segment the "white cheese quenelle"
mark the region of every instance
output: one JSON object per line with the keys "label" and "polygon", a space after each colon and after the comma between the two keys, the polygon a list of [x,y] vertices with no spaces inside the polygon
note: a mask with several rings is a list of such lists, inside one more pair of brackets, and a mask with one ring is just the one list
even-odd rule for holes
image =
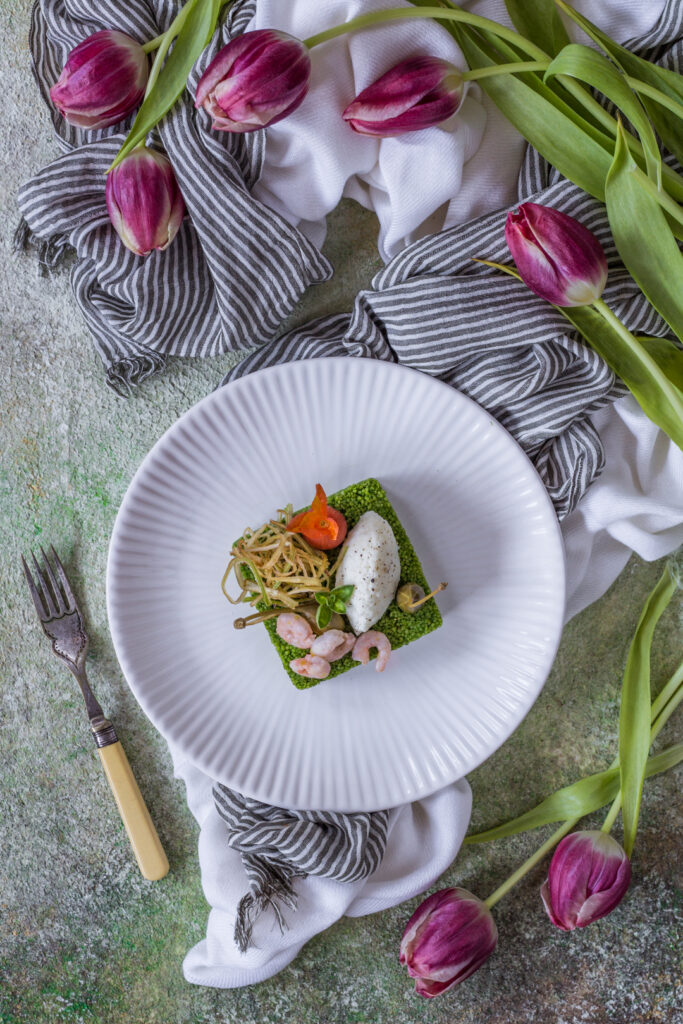
{"label": "white cheese quenelle", "polygon": [[346,538],[347,549],[335,578],[335,587],[353,584],[354,590],[346,605],[346,616],[354,632],[358,635],[370,629],[382,616],[394,598],[400,578],[400,561],[397,543],[391,527],[387,521],[374,511],[366,511]]}

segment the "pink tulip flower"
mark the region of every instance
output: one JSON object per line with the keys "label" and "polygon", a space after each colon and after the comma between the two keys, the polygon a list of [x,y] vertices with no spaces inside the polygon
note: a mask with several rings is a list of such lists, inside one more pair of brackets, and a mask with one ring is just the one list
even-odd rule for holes
{"label": "pink tulip flower", "polygon": [[154,250],[164,250],[171,242],[177,233],[185,213],[185,205],[169,160],[164,154],[147,148],[136,148],[117,165],[107,176],[105,190],[107,208],[110,219],[123,244],[137,255],[145,256]]}
{"label": "pink tulip flower", "polygon": [[505,229],[505,238],[524,283],[535,293],[552,304],[565,307],[588,305],[600,298],[607,279],[607,263],[603,249],[596,237],[575,219],[559,211],[533,203],[522,203],[516,212],[508,213]]}
{"label": "pink tulip flower", "polygon": [[438,125],[453,115],[461,105],[465,89],[462,74],[456,67],[441,59],[429,56],[423,56],[402,61],[362,91],[344,111],[342,116],[357,133],[383,137],[395,136]]}
{"label": "pink tulip flower", "polygon": [[213,117],[213,129],[239,133],[251,132],[282,120],[295,110],[304,99],[308,89],[311,70],[309,51],[301,41],[285,33],[270,29],[247,32],[235,38],[222,48],[209,65],[197,85],[195,107],[203,107]]}
{"label": "pink tulip flower", "polygon": [[409,975],[415,979],[415,993],[427,998],[432,998],[449,990],[478,970],[494,951],[497,943],[497,929],[490,910],[482,900],[462,888],[448,888],[431,895],[420,905],[407,923],[400,946],[400,962],[407,966]]}
{"label": "pink tulip flower", "polygon": [[609,834],[599,831],[584,831],[567,835],[557,846],[550,865],[548,878],[541,888],[541,894],[548,916],[557,927],[567,931],[583,927],[610,913],[619,903],[628,889],[631,875],[630,861],[622,848]]}
{"label": "pink tulip flower", "polygon": [[51,100],[69,123],[87,129],[103,128],[120,122],[139,105],[143,98],[148,78],[148,59],[140,44],[124,33],[114,30],[101,30],[88,37],[72,50],[57,82],[50,90]]}

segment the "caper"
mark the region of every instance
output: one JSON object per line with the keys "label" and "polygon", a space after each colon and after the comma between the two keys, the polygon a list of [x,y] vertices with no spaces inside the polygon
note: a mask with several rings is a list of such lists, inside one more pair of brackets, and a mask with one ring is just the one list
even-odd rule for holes
{"label": "caper", "polygon": [[415,612],[438,593],[442,591],[447,587],[447,583],[443,582],[427,595],[419,584],[412,583],[404,584],[398,590],[396,594],[396,601],[400,610],[410,614]]}
{"label": "caper", "polygon": [[402,585],[398,590],[396,596],[396,603],[401,611],[411,614],[416,610],[415,606],[416,602],[420,601],[425,595],[423,588],[417,584],[413,583],[408,583]]}

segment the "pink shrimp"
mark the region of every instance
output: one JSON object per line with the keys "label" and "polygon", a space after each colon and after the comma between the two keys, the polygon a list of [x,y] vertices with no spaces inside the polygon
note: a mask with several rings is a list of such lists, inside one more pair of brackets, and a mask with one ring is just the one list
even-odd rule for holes
{"label": "pink shrimp", "polygon": [[289,666],[294,672],[307,678],[320,679],[326,679],[330,672],[330,663],[323,657],[308,654],[303,657],[291,660]]}
{"label": "pink shrimp", "polygon": [[330,629],[315,638],[310,648],[311,654],[324,657],[329,662],[334,662],[350,652],[357,638],[352,634],[336,629]]}
{"label": "pink shrimp", "polygon": [[315,638],[315,634],[306,619],[296,613],[284,612],[277,616],[276,632],[286,643],[301,649],[309,649]]}
{"label": "pink shrimp", "polygon": [[360,635],[355,642],[352,653],[353,659],[364,664],[368,664],[370,651],[373,647],[377,650],[376,671],[381,673],[388,663],[391,652],[391,645],[385,634],[379,631],[370,630]]}

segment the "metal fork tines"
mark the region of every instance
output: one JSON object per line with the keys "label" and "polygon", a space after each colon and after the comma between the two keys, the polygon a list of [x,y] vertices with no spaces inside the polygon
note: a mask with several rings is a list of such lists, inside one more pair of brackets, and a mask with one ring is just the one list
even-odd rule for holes
{"label": "metal fork tines", "polygon": [[85,670],[85,662],[88,646],[88,638],[77,602],[62,564],[53,547],[51,551],[54,568],[41,546],[42,569],[33,553],[31,555],[34,571],[33,575],[22,555],[22,563],[33,601],[44,632],[51,641],[53,651],[69,668],[76,678],[82,691],[95,740],[100,747],[116,742],[116,733],[110,721],[105,718],[101,707],[90,689]]}

